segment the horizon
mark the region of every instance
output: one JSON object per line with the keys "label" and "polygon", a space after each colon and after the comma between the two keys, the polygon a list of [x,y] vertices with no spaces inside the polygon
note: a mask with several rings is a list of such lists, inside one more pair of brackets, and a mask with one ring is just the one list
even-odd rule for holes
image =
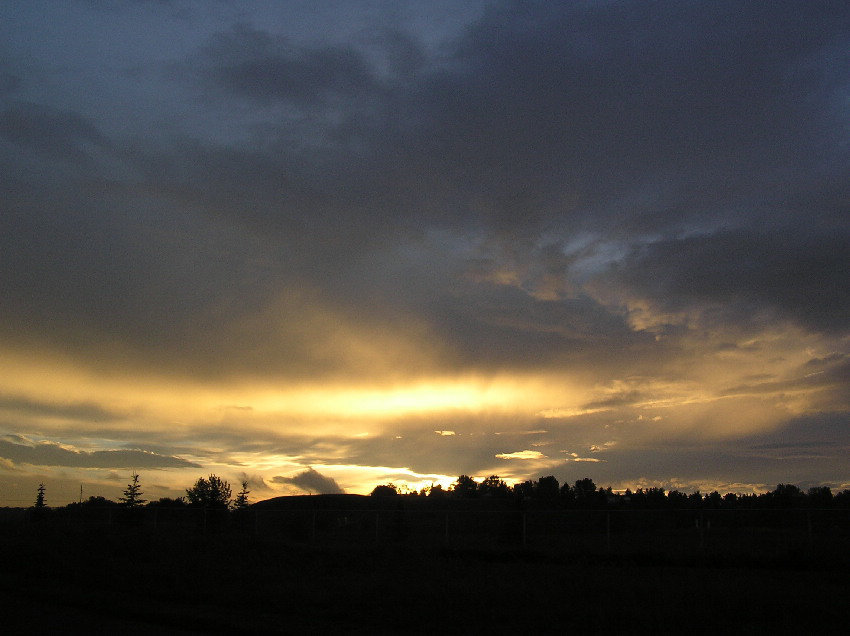
{"label": "horizon", "polygon": [[[439,486],[443,495],[452,496],[460,480],[466,477],[470,479],[480,488],[482,482],[495,478],[504,483],[507,488],[506,497],[519,486],[530,484],[536,485],[540,481],[554,477],[554,475],[546,475],[534,480],[507,482],[497,475],[479,476],[459,475],[449,486],[433,483],[418,490],[411,489],[406,485],[396,485],[391,482],[383,484],[375,484],[369,492],[349,492],[339,489],[338,485],[316,473],[308,478],[313,480],[312,486],[300,485],[300,491],[276,495],[262,499],[257,499],[251,496],[250,484],[246,484],[246,500],[248,505],[264,502],[281,497],[327,496],[351,495],[360,497],[373,496],[379,487],[388,486],[394,490],[393,496],[410,497],[429,497],[432,488]],[[595,492],[604,492],[620,496],[653,490],[661,490],[665,496],[677,493],[686,496],[701,495],[704,500],[715,494],[758,497],[771,494],[784,487],[791,487],[798,490],[801,495],[822,494],[819,490],[826,488],[833,495],[842,495],[850,494],[850,489],[837,490],[827,484],[806,489],[801,488],[796,484],[780,482],[774,488],[761,490],[744,490],[721,492],[716,490],[703,492],[698,489],[690,492],[649,484],[643,484],[634,488],[628,487],[617,489],[601,484],[596,484],[592,478],[586,476],[573,482],[555,479],[561,491],[566,485],[573,491],[578,488],[580,483],[589,480],[594,484]],[[45,503],[46,508],[57,508],[98,499],[105,499],[109,503],[121,506],[122,496],[112,498],[98,494],[88,494],[85,498],[81,492],[78,499],[59,504]],[[143,499],[143,505],[156,504],[163,500],[183,500],[188,505],[187,496],[189,488],[183,490],[183,494],[172,497],[161,497],[157,499]],[[137,497],[144,497],[143,485],[140,481],[141,475],[135,474],[139,481],[133,482],[132,475],[130,481],[138,485]],[[40,483],[36,493],[44,494],[47,501],[46,487],[42,491]],[[232,485],[224,478],[223,483],[232,489],[242,483]],[[120,491],[126,496],[130,484]],[[0,507],[29,508],[34,506],[6,506]],[[474,498],[480,496],[487,498],[487,493],[478,493]],[[235,494],[228,505],[232,506],[236,500]],[[208,477],[220,477],[212,474]],[[460,498],[468,498],[467,494]]]}
{"label": "horizon", "polygon": [[199,476],[214,473],[263,497],[322,490],[366,494],[376,484],[447,487],[460,474],[520,481],[550,475],[569,483],[588,474],[618,490],[651,486],[690,492],[767,492],[780,483],[850,489],[850,33],[850,7],[828,1],[519,3],[506,0],[268,2],[211,3],[194,0],[107,3],[9,0],[0,11],[0,506],[32,501],[43,481],[53,502],[77,501],[80,491],[115,498],[132,470],[145,475],[148,497],[176,497]]}

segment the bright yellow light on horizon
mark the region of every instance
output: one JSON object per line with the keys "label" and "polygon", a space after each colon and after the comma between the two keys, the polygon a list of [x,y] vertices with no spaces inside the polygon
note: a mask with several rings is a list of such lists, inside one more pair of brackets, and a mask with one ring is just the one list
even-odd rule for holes
{"label": "bright yellow light on horizon", "polygon": [[442,412],[456,410],[473,412],[494,411],[534,411],[532,404],[545,403],[552,392],[542,382],[505,379],[482,381],[463,379],[444,379],[437,381],[385,388],[311,387],[298,387],[278,392],[270,392],[249,398],[252,406],[260,411],[333,416],[383,418],[410,414]]}
{"label": "bright yellow light on horizon", "polygon": [[223,409],[244,409],[256,416],[288,416],[300,420],[325,419],[332,420],[368,419],[377,420],[409,415],[456,411],[475,413],[505,412],[534,414],[553,405],[577,406],[587,397],[562,376],[502,375],[493,377],[473,376],[444,376],[431,379],[389,384],[298,383],[273,386],[266,382],[207,383],[114,372],[99,373],[76,365],[68,359],[4,357],[0,364],[4,379],[1,389],[7,393],[58,404],[93,404],[127,416],[127,425],[146,415],[169,422],[215,421],[210,414],[220,414]]}

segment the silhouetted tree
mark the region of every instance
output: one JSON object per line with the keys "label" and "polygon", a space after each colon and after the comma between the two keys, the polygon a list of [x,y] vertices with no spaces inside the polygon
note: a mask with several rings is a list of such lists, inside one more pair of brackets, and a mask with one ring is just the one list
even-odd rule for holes
{"label": "silhouetted tree", "polygon": [[58,511],[59,516],[73,515],[77,518],[84,518],[102,520],[111,520],[112,510],[120,507],[120,503],[107,499],[102,496],[90,496],[88,499],[81,502],[71,502]]}
{"label": "silhouetted tree", "polygon": [[475,497],[478,492],[478,485],[471,476],[464,475],[460,475],[456,481],[452,488],[452,493],[456,496],[463,498],[468,498]]}
{"label": "silhouetted tree", "polygon": [[508,497],[509,489],[506,483],[496,475],[491,475],[478,484],[478,491],[482,496],[500,498]]}
{"label": "silhouetted tree", "polygon": [[207,508],[222,508],[226,509],[229,505],[231,500],[231,488],[228,482],[221,479],[212,473],[207,479],[203,478],[199,478],[191,489],[186,489],[187,496],[191,505]]}
{"label": "silhouetted tree", "polygon": [[123,492],[123,496],[119,500],[124,507],[129,508],[135,508],[147,502],[140,496],[144,493],[140,490],[139,475],[135,472],[131,474],[131,482]]}
{"label": "silhouetted tree", "polygon": [[73,505],[94,508],[113,508],[119,505],[115,502],[102,496],[90,496],[87,500],[79,504],[70,503],[68,507],[75,506]]}
{"label": "silhouetted tree", "polygon": [[655,509],[668,507],[669,501],[664,489],[659,487],[651,487],[644,490],[644,494],[647,507]]}
{"label": "silhouetted tree", "polygon": [[595,499],[596,486],[592,479],[588,478],[584,478],[575,482],[574,489],[576,499],[581,502],[589,502]]}
{"label": "silhouetted tree", "polygon": [[789,484],[778,484],[776,489],[769,494],[768,498],[771,503],[779,507],[793,507],[799,505],[804,495],[797,485]]}
{"label": "silhouetted tree", "polygon": [[551,476],[540,477],[535,485],[534,492],[535,497],[542,500],[553,501],[558,498],[559,490],[559,482],[555,477],[550,475]]}
{"label": "silhouetted tree", "polygon": [[441,484],[436,484],[431,486],[428,490],[428,497],[439,498],[444,498],[446,495],[446,491],[443,489]]}
{"label": "silhouetted tree", "polygon": [[149,502],[147,507],[176,508],[184,508],[188,505],[184,497],[171,498],[169,497],[163,497],[158,500]]}
{"label": "silhouetted tree", "polygon": [[565,482],[560,488],[559,493],[559,497],[563,504],[567,506],[574,504],[575,500],[575,491],[571,487],[569,483]]}
{"label": "silhouetted tree", "polygon": [[514,494],[520,499],[528,499],[533,497],[534,493],[534,482],[527,480],[525,481],[516,483],[513,488]]}
{"label": "silhouetted tree", "polygon": [[808,490],[807,496],[811,507],[819,508],[824,507],[830,507],[833,502],[833,496],[830,488],[826,486],[819,487],[813,487]]}
{"label": "silhouetted tree", "polygon": [[716,509],[721,507],[723,499],[719,492],[715,490],[705,496],[704,502],[704,506],[707,508]]}
{"label": "silhouetted tree", "polygon": [[667,495],[667,506],[674,508],[683,508],[687,506],[688,502],[688,495],[680,491],[676,490],[671,490]]}
{"label": "silhouetted tree", "polygon": [[234,508],[237,510],[245,510],[248,506],[248,495],[250,492],[247,487],[248,483],[246,479],[241,482],[241,489],[237,495],[234,504]]}
{"label": "silhouetted tree", "polygon": [[186,518],[186,509],[189,505],[184,497],[173,498],[163,497],[155,501],[152,501],[147,504],[147,508],[154,510],[154,518],[159,521],[182,520]]}
{"label": "silhouetted tree", "polygon": [[45,487],[43,483],[40,483],[37,490],[37,496],[35,504],[35,508],[43,508],[46,506],[45,501]]}
{"label": "silhouetted tree", "polygon": [[379,497],[394,496],[398,495],[398,490],[394,484],[390,483],[391,484],[380,485],[376,486],[369,495]]}

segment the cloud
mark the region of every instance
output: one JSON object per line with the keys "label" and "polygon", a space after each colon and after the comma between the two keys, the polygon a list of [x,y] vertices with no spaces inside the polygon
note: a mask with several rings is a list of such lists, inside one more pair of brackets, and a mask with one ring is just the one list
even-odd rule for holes
{"label": "cloud", "polygon": [[[53,8],[0,7],[20,34],[5,43],[0,68],[0,343],[0,413],[4,429],[91,448],[92,439],[218,463],[215,470],[267,475],[306,465],[410,466],[417,474],[485,474],[505,448],[535,448],[544,423],[551,443],[601,456],[600,438],[617,442],[593,468],[609,479],[646,476],[645,462],[663,479],[727,470],[750,474],[741,483],[759,482],[729,439],[781,443],[788,426],[821,415],[845,421],[850,405],[847,351],[850,264],[847,24],[850,6],[825,2],[661,2],[518,3],[498,1],[452,4],[405,3],[389,13],[370,5],[332,3],[308,16],[286,3],[217,4],[206,11],[182,2],[165,11],[123,2],[92,21],[93,3],[77,3],[59,19]],[[762,448],[756,462],[764,474],[778,475],[779,451]],[[817,470],[847,471],[820,445]],[[54,461],[108,461],[59,448]],[[785,468],[803,459],[801,449],[782,456]],[[831,429],[813,425],[812,434],[844,440]],[[140,35],[130,48],[125,33]]]}
{"label": "cloud", "polygon": [[281,476],[276,476],[270,479],[271,483],[292,485],[301,490],[309,493],[326,494],[343,494],[344,490],[339,486],[333,478],[321,474],[310,466],[309,468],[291,477]]}
{"label": "cloud", "polygon": [[[16,237],[16,258],[2,269],[25,276],[8,282],[18,309],[5,318],[46,338],[55,326],[46,316],[66,316],[60,340],[81,356],[90,342],[84,331],[110,332],[135,361],[210,374],[228,368],[317,375],[383,367],[335,353],[347,336],[372,324],[361,339],[392,331],[394,345],[438,342],[448,366],[484,368],[616,362],[649,338],[633,330],[621,308],[645,301],[658,311],[694,310],[708,319],[711,307],[727,302],[726,313],[747,320],[753,303],[812,326],[840,329],[846,306],[842,233],[833,233],[841,193],[824,193],[823,165],[844,166],[827,106],[840,95],[840,20],[813,6],[790,17],[787,9],[696,7],[670,9],[669,20],[654,20],[637,2],[569,7],[494,5],[435,58],[407,34],[411,60],[407,74],[381,72],[377,60],[391,56],[399,37],[378,36],[368,44],[294,40],[265,25],[222,26],[183,59],[182,68],[202,82],[170,87],[197,105],[189,118],[161,117],[189,127],[161,139],[144,129],[109,143],[127,148],[122,160],[134,179],[108,179],[99,171],[68,184],[61,204],[27,173],[19,182],[38,217],[11,209],[2,234]],[[37,104],[31,109],[15,103],[6,116],[26,119],[29,139],[67,148],[105,140],[94,116]],[[304,327],[318,319],[345,327],[315,356],[321,336]],[[786,229],[810,197],[811,228]],[[777,229],[762,241],[756,232],[766,214]],[[263,325],[271,356],[248,335]],[[780,176],[789,197],[776,201],[774,183]],[[774,36],[787,44],[780,55],[768,55]],[[795,293],[788,293],[781,273],[791,272]],[[303,300],[279,290],[310,289]],[[102,182],[93,190],[79,189],[94,176]],[[226,139],[211,139],[212,131],[233,131]],[[190,123],[209,120],[202,136]],[[415,319],[421,340],[405,329]],[[777,237],[781,250],[764,252]],[[216,334],[214,348],[203,334]]]}
{"label": "cloud", "polygon": [[124,419],[123,415],[105,408],[101,405],[87,402],[67,403],[55,403],[32,399],[25,397],[0,394],[0,411],[4,410],[32,417],[41,418],[57,417],[70,420],[78,420],[101,423],[112,422]]}
{"label": "cloud", "polygon": [[56,443],[44,442],[31,445],[17,444],[0,439],[0,456],[18,464],[23,463],[42,466],[59,466],[83,468],[131,468],[135,469],[152,468],[168,468],[201,467],[197,464],[175,456],[166,456],[141,450],[113,450],[79,451],[65,448]]}
{"label": "cloud", "polygon": [[303,108],[330,101],[335,102],[341,99],[350,100],[373,89],[375,79],[368,65],[359,52],[352,48],[340,46],[321,46],[315,47],[295,46],[283,38],[277,38],[266,32],[244,25],[237,25],[232,31],[216,35],[205,49],[203,75],[228,93],[265,103],[280,102],[292,104]]}
{"label": "cloud", "polygon": [[248,473],[242,472],[238,477],[237,481],[240,486],[243,482],[247,483],[249,489],[262,492],[272,490],[266,483],[264,479],[261,475],[249,475]]}
{"label": "cloud", "polygon": [[662,315],[686,312],[699,322],[713,327],[723,322],[760,329],[766,321],[774,322],[792,320],[807,328],[843,332],[850,318],[850,257],[846,248],[848,235],[844,233],[822,233],[813,228],[803,228],[778,221],[769,228],[725,230],[695,236],[657,241],[633,250],[607,273],[608,283],[618,285],[648,302]]}
{"label": "cloud", "polygon": [[510,459],[528,460],[545,458],[544,454],[538,451],[528,450],[519,451],[508,453],[500,453],[495,455],[496,458],[509,460]]}
{"label": "cloud", "polygon": [[89,153],[86,149],[86,143],[105,147],[109,145],[107,138],[99,131],[95,125],[78,114],[34,103],[18,102],[0,113],[0,137],[22,148],[30,149],[52,158],[60,158],[70,161],[89,160]]}

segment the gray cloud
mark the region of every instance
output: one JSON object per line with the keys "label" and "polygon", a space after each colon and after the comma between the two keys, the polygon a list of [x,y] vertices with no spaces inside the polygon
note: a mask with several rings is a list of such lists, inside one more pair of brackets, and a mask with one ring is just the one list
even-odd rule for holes
{"label": "gray cloud", "polygon": [[248,490],[264,492],[271,490],[261,475],[250,475],[243,472],[238,476],[237,483],[241,489],[242,482],[247,483]]}
{"label": "gray cloud", "polygon": [[99,146],[108,145],[108,141],[92,123],[76,113],[59,111],[41,104],[18,102],[0,113],[0,137],[24,149],[31,149],[53,158],[60,158],[70,161],[88,160],[88,153],[84,147],[87,143]]}
{"label": "gray cloud", "polygon": [[[224,146],[186,135],[128,145],[125,158],[142,177],[142,184],[111,182],[38,214],[10,210],[5,235],[34,237],[15,244],[18,258],[3,269],[18,276],[9,286],[32,291],[29,318],[61,315],[74,321],[61,336],[67,342],[84,324],[113,332],[138,355],[180,346],[201,368],[213,370],[218,363],[194,324],[220,333],[268,303],[280,287],[309,286],[340,303],[342,312],[376,321],[419,313],[456,352],[484,367],[556,355],[600,340],[618,347],[634,345],[620,314],[580,293],[583,265],[599,256],[605,239],[623,241],[624,251],[613,273],[592,278],[594,285],[621,286],[623,294],[647,298],[663,308],[724,302],[735,319],[751,315],[754,305],[814,328],[841,329],[846,320],[847,227],[834,231],[839,202],[846,144],[838,143],[834,104],[842,93],[842,15],[815,2],[802,12],[794,5],[668,5],[669,19],[660,21],[639,4],[495,7],[464,34],[442,60],[421,58],[405,75],[379,76],[369,57],[352,47],[305,45],[244,24],[218,33],[186,65],[224,92],[208,97],[207,112],[250,135]],[[553,301],[539,303],[512,290],[469,284],[460,296],[446,293],[472,262],[443,245],[430,244],[428,258],[456,264],[412,273],[402,260],[388,258],[387,246],[415,246],[427,228],[483,233],[502,248],[492,253],[489,269],[519,264],[526,269],[524,291],[537,293],[547,280]],[[79,152],[81,142],[117,145],[78,114],[18,103],[5,111],[6,138],[61,155]],[[225,110],[237,98],[270,105],[240,122]],[[217,349],[237,365],[250,345],[230,333]],[[573,232],[590,231],[599,239],[580,255],[564,255]],[[318,119],[280,110],[286,105],[328,108]],[[384,35],[370,45],[389,56],[398,40]],[[769,218],[777,230],[758,233],[748,227]],[[791,223],[806,200],[806,225]],[[661,232],[664,238],[647,243],[641,238]],[[84,220],[67,213],[85,206]],[[724,230],[716,224],[731,223],[743,228]],[[691,237],[689,229],[713,228]],[[400,289],[413,282],[416,295]],[[245,368],[261,362],[248,355]]]}
{"label": "gray cloud", "polygon": [[81,451],[69,450],[57,444],[49,442],[27,445],[0,440],[0,456],[17,463],[24,463],[42,466],[59,466],[83,468],[166,468],[199,467],[199,465],[177,457],[161,455],[140,450],[115,450]]}
{"label": "gray cloud", "polygon": [[124,415],[109,410],[100,405],[92,403],[71,403],[59,404],[40,401],[17,396],[0,395],[0,410],[15,413],[19,413],[29,417],[58,417],[89,422],[101,423],[112,422],[124,419]]}
{"label": "gray cloud", "polygon": [[292,485],[299,489],[310,493],[323,494],[343,494],[344,490],[339,486],[333,478],[323,475],[311,467],[291,477],[276,476],[269,480],[273,483]]}
{"label": "gray cloud", "polygon": [[816,234],[797,225],[778,225],[758,232],[746,230],[717,232],[706,235],[661,241],[637,248],[613,268],[607,275],[632,293],[649,300],[666,312],[705,308],[711,310],[715,320],[745,325],[750,318],[761,321],[791,319],[810,329],[844,332],[850,319],[850,233]]}
{"label": "gray cloud", "polygon": [[[626,2],[609,3],[493,2],[435,9],[451,28],[410,17],[419,10],[333,2],[316,17],[269,15],[267,7],[171,3],[169,12],[131,2],[113,6],[97,47],[121,53],[107,60],[83,42],[90,5],[78,4],[62,28],[80,44],[58,65],[60,40],[32,25],[26,44],[5,31],[0,79],[0,216],[0,335],[23,352],[53,352],[83,366],[218,381],[236,378],[380,381],[466,373],[562,372],[594,386],[626,386],[583,405],[609,409],[608,418],[562,422],[565,446],[600,444],[596,431],[649,394],[653,381],[700,381],[693,364],[727,355],[769,356],[771,345],[757,338],[764,331],[799,328],[816,354],[796,378],[764,369],[765,378],[730,378],[723,397],[820,389],[820,408],[846,414],[848,377],[845,363],[850,281],[848,94],[850,6],[833,1]],[[318,465],[329,451],[368,465],[410,466],[420,472],[476,472],[506,449],[528,448],[519,438],[494,445],[482,438],[407,435],[398,441],[274,437],[245,441],[238,433],[187,429],[181,444],[227,442],[233,448],[299,449]],[[109,427],[121,415],[100,404],[38,402],[4,389],[3,409],[18,418],[59,417]],[[506,427],[499,414],[422,421],[424,431]],[[627,470],[620,445],[604,470]],[[634,311],[655,313],[651,330],[640,330]],[[125,46],[126,32],[140,33],[138,48]],[[334,29],[315,28],[332,13]],[[39,13],[23,24],[47,24]]]}
{"label": "gray cloud", "polygon": [[332,46],[309,48],[292,47],[284,40],[273,38],[270,34],[241,25],[231,33],[217,35],[204,53],[213,63],[204,72],[208,78],[230,93],[265,102],[285,102],[301,107],[311,107],[327,101],[350,100],[360,93],[369,92],[374,78],[363,57],[354,49]]}

